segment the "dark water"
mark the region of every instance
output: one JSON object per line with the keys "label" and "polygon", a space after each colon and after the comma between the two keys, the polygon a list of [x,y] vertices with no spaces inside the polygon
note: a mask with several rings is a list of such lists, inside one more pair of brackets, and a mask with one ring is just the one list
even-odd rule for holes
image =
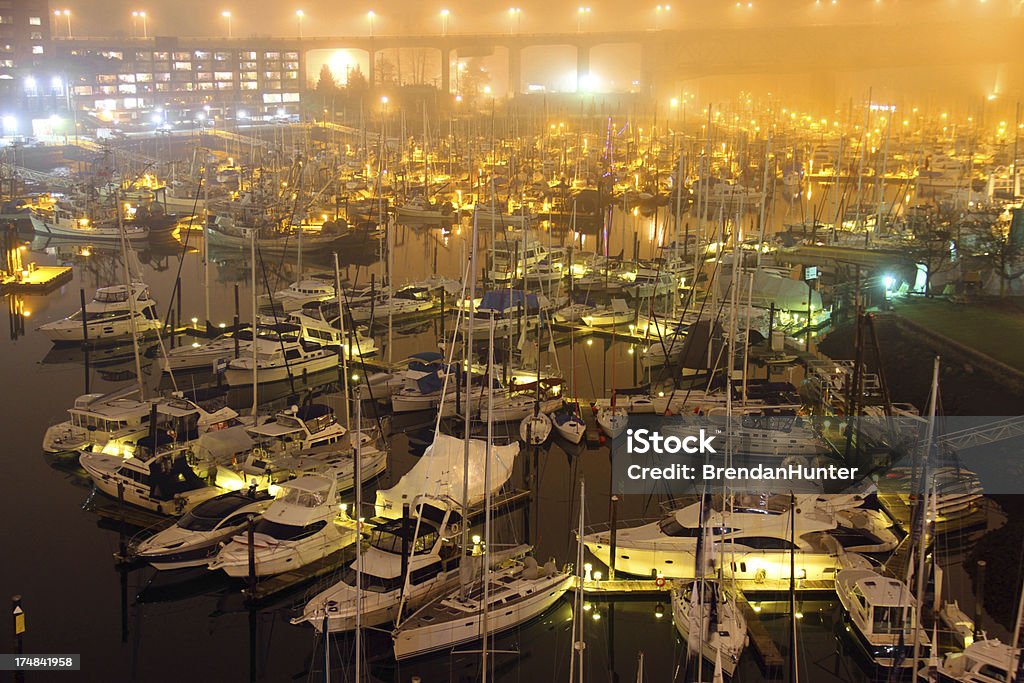
{"label": "dark water", "polygon": [[[49,296],[27,296],[7,301],[13,309],[28,311],[24,336],[1,341],[3,450],[7,465],[0,505],[1,586],[6,595],[21,594],[27,615],[26,653],[82,653],[82,671],[75,674],[27,674],[28,681],[247,681],[253,673],[262,681],[325,680],[323,643],[311,630],[286,623],[310,586],[250,613],[243,605],[239,585],[201,573],[156,577],[150,568],[121,573],[114,566],[119,532],[82,507],[92,492],[79,474],[53,467],[39,450],[43,433],[85,389],[107,391],[127,384],[135,370],[130,348],[90,353],[88,370],[82,350],[54,349],[34,327],[72,313],[79,305],[79,292],[121,281],[120,254],[115,250],[92,249],[87,257],[76,247],[35,244],[31,257],[41,263],[75,264],[74,280]],[[534,490],[529,506],[498,517],[497,538],[534,542],[541,558],[554,557],[559,564],[573,561],[580,478],[587,480],[587,523],[607,521],[610,468],[607,447],[567,455],[557,444],[520,456],[513,482]],[[671,607],[666,601],[640,600],[594,606],[586,625],[588,681],[635,680],[639,652],[644,652],[646,680],[693,680],[671,622]],[[567,680],[570,646],[568,602],[540,619],[496,640],[492,666],[497,681]],[[834,600],[806,605],[798,631],[801,668],[812,681],[865,681],[855,657],[837,654],[838,607]],[[402,228],[394,258],[397,283],[423,278],[435,270],[453,278],[464,262],[465,228],[452,234]],[[375,681],[463,681],[479,679],[479,654],[441,655],[394,666],[387,634],[369,633],[365,647]],[[635,358],[623,343],[608,351],[601,340],[579,340],[573,351],[561,346],[558,359],[566,375],[573,358],[579,395],[600,396],[604,387],[632,385]],[[248,271],[244,254],[217,252],[211,270],[211,321],[229,323],[234,313],[234,284],[239,282],[242,318],[249,316]],[[178,246],[133,251],[128,260],[149,284],[164,311],[179,270]],[[184,319],[203,316],[202,262],[194,251],[181,260]],[[433,324],[394,337],[393,358],[436,347]],[[352,642],[336,637],[330,641],[331,680],[352,680]],[[391,466],[378,485],[386,487],[414,464],[406,434],[394,438]],[[382,270],[368,255],[343,254],[348,278],[365,282]],[[656,514],[659,500],[627,495],[619,506],[619,521]],[[281,288],[295,276],[294,267],[267,263],[271,289]],[[756,681],[766,677],[748,651],[735,680]],[[764,617],[770,631],[785,646],[786,616]],[[144,357],[143,378],[151,388],[159,381],[159,363]],[[191,381],[184,375],[179,386],[188,390]],[[12,317],[7,328],[13,331],[19,321]]]}

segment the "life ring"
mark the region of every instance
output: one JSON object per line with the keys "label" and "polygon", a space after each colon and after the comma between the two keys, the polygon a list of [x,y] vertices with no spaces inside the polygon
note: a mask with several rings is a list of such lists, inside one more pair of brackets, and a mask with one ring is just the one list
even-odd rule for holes
{"label": "life ring", "polygon": [[655,585],[659,588],[664,588],[666,581],[664,575],[658,575],[655,580]]}

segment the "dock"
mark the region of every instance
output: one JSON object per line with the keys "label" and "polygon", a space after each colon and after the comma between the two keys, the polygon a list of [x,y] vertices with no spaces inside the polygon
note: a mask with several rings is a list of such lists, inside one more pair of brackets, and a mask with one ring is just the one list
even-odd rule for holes
{"label": "dock", "polygon": [[750,604],[742,590],[736,590],[736,603],[745,618],[750,643],[763,668],[781,670],[785,663],[785,659],[774,640],[768,632],[755,610]]}
{"label": "dock", "polygon": [[38,266],[30,263],[30,268],[13,275],[5,277],[0,284],[0,293],[41,294],[46,294],[71,281],[73,277],[72,266]]}
{"label": "dock", "polygon": [[320,559],[293,570],[267,577],[257,582],[255,586],[244,590],[248,602],[257,603],[326,575],[351,562],[355,557],[355,545],[353,544]]}

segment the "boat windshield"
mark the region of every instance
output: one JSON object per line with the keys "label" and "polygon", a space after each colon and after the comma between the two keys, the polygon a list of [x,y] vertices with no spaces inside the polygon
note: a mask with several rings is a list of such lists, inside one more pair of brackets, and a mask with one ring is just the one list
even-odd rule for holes
{"label": "boat windshield", "polygon": [[[363,590],[379,593],[384,593],[401,590],[403,582],[401,576],[389,578],[384,578],[362,571],[360,578],[360,583]],[[355,587],[356,583],[356,570],[352,567],[347,567],[342,574],[342,581],[351,587]]]}
{"label": "boat windshield", "polygon": [[252,500],[235,495],[218,497],[204,502],[182,516],[177,525],[186,530],[199,532],[213,530],[218,523],[243,506],[253,501]]}
{"label": "boat windshield", "polygon": [[276,500],[306,508],[314,508],[323,505],[326,500],[326,495],[324,491],[308,491],[295,488],[285,488],[283,493]]}
{"label": "boat windshield", "polygon": [[110,290],[98,290],[94,296],[94,302],[111,303],[124,302],[128,300],[128,291],[123,288]]}
{"label": "boat windshield", "polygon": [[[690,537],[695,538],[700,536],[701,531],[699,527],[687,527],[680,524],[676,519],[674,515],[662,519],[659,523],[659,527],[663,534],[673,537]],[[709,532],[713,535],[718,535],[732,533],[735,529],[720,527],[709,527]]]}
{"label": "boat windshield", "polygon": [[265,535],[280,541],[288,541],[297,540],[315,534],[326,526],[326,521],[320,520],[311,524],[304,526],[282,524],[265,519],[261,519],[255,526],[254,533]]}
{"label": "boat windshield", "polygon": [[872,633],[877,634],[890,634],[895,635],[900,633],[906,624],[912,623],[912,609],[900,606],[875,606],[872,612],[873,616]]}
{"label": "boat windshield", "polygon": [[[372,535],[370,543],[375,548],[388,553],[401,555],[403,549],[403,539],[401,534],[396,532],[399,530],[390,526],[375,530]],[[432,550],[439,536],[435,528],[421,528],[421,534],[415,538],[415,544],[410,544],[414,554],[422,554]]]}

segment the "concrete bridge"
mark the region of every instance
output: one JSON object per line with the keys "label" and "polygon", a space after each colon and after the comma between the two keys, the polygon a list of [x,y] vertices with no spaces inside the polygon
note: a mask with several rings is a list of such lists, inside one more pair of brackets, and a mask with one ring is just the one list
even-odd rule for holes
{"label": "concrete bridge", "polygon": [[1019,69],[1023,61],[1019,40],[1024,33],[1024,19],[1016,15],[998,18],[946,19],[908,23],[758,25],[594,32],[562,32],[519,34],[479,33],[312,37],[222,37],[82,38],[53,40],[58,53],[79,49],[140,50],[286,50],[299,52],[303,73],[307,54],[313,50],[363,50],[368,56],[370,84],[377,84],[376,56],[383,51],[400,48],[436,50],[440,56],[440,85],[443,92],[451,92],[451,55],[459,57],[492,55],[496,49],[507,49],[508,82],[513,93],[522,91],[522,52],[528,48],[566,46],[576,49],[575,66],[578,79],[589,75],[593,48],[612,45],[634,46],[640,52],[640,88],[646,94],[688,79],[712,75],[814,72],[933,65],[1008,64]]}

